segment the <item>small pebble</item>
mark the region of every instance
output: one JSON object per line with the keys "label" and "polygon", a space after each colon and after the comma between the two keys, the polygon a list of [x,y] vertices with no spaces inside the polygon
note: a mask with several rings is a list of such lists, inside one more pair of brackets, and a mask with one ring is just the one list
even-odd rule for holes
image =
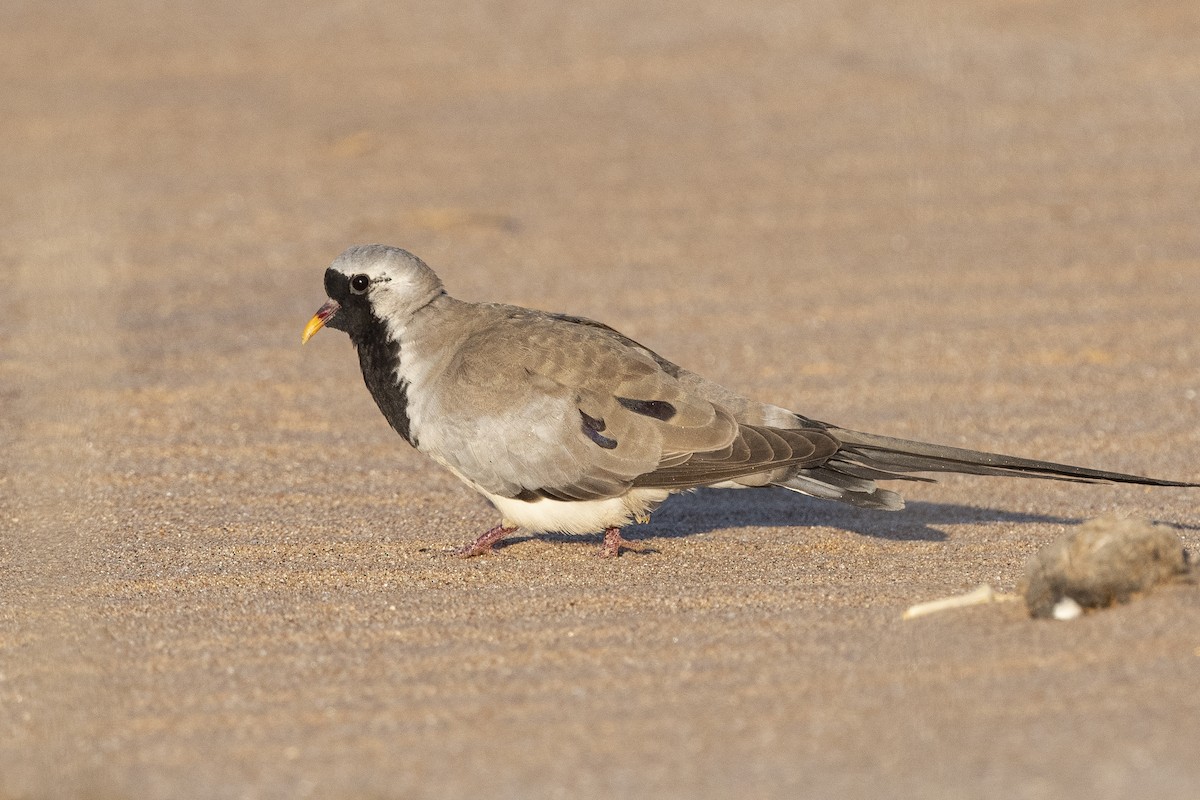
{"label": "small pebble", "polygon": [[1054,605],[1052,615],[1054,619],[1062,621],[1067,621],[1075,619],[1079,617],[1083,614],[1083,608],[1072,598],[1068,596],[1062,598]]}

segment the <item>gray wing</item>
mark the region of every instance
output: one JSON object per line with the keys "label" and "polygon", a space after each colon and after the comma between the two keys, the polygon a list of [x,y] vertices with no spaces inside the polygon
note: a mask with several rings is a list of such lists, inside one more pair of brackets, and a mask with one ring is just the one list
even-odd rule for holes
{"label": "gray wing", "polygon": [[446,398],[432,440],[424,433],[421,448],[485,491],[509,497],[548,497],[570,501],[620,496],[631,487],[681,489],[761,474],[756,483],[769,483],[773,474],[800,465],[824,463],[837,449],[837,440],[821,430],[784,430],[739,424],[730,411],[679,381],[680,369],[637,343],[598,323],[506,307],[488,308],[497,317],[468,336],[447,368],[439,393]]}

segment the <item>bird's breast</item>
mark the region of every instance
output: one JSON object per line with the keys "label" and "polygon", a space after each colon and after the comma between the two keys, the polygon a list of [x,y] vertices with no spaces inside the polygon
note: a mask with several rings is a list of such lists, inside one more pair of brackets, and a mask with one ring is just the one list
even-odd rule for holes
{"label": "bird's breast", "polygon": [[417,446],[418,438],[414,434],[410,412],[410,383],[401,376],[402,358],[401,343],[386,336],[383,330],[370,331],[356,342],[364,382],[382,414],[396,431],[413,446]]}

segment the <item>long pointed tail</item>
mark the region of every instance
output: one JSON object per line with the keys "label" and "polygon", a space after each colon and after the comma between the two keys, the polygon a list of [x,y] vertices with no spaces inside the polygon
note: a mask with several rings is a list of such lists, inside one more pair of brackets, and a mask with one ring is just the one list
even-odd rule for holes
{"label": "long pointed tail", "polygon": [[1174,487],[1196,487],[1200,484],[1160,479],[966,449],[899,439],[832,427],[830,431],[843,443],[842,453],[890,472],[952,472],[985,475],[1028,477],[1094,483],[1114,482]]}
{"label": "long pointed tail", "polygon": [[1196,487],[1200,484],[1147,477],[882,436],[845,429],[800,417],[804,427],[818,427],[836,437],[843,447],[821,466],[801,470],[779,485],[801,492],[873,508],[896,509],[903,507],[903,500],[896,492],[878,487],[874,481],[894,479],[927,481],[932,479],[912,473],[943,472],[1048,479],[1092,483],[1126,483],[1170,487]]}

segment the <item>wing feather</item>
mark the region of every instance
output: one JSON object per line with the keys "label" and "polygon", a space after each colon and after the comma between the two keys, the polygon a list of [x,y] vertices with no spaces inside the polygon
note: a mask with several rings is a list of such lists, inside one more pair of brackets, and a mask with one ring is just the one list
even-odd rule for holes
{"label": "wing feather", "polygon": [[457,449],[437,448],[443,460],[459,474],[489,492],[508,497],[531,494],[561,500],[587,500],[618,496],[633,487],[681,489],[752,476],[748,483],[765,484],[777,479],[781,470],[825,462],[837,449],[836,439],[819,429],[785,430],[766,426],[740,425],[731,412],[678,378],[682,371],[645,347],[605,326],[497,305],[490,322],[465,340],[447,372],[451,386],[442,391],[472,413],[442,408],[441,427],[461,426],[455,435],[466,445]]}

